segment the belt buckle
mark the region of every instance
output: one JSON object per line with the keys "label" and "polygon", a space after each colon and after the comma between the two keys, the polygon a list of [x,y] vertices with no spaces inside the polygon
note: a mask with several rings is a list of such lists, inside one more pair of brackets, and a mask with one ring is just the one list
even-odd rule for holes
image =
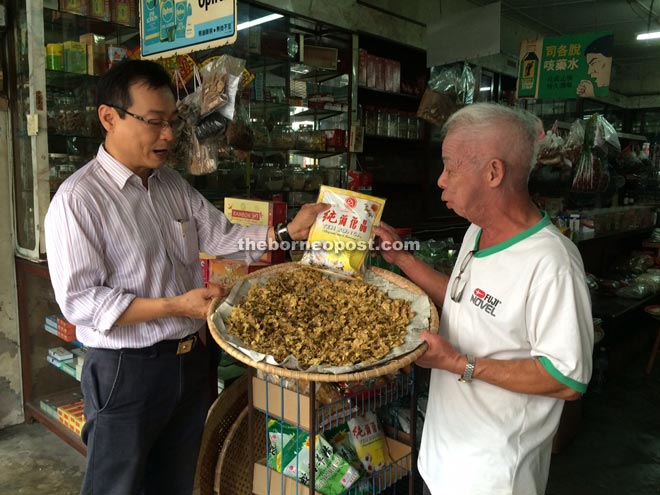
{"label": "belt buckle", "polygon": [[185,354],[191,351],[195,343],[196,339],[196,335],[192,335],[184,340],[180,341],[177,348],[176,355],[180,355]]}

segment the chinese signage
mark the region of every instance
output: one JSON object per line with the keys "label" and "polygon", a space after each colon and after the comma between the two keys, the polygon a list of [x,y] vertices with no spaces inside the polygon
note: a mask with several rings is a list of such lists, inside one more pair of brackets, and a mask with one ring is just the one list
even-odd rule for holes
{"label": "chinese signage", "polygon": [[237,33],[236,12],[236,0],[140,0],[141,20],[141,45],[143,58],[158,58],[197,51],[232,43],[236,40]]}
{"label": "chinese signage", "polygon": [[549,37],[532,40],[526,40],[521,43],[518,82],[518,98],[562,99],[584,97],[604,96],[608,94],[612,61],[612,53],[613,37],[611,33],[600,32],[558,37]]}

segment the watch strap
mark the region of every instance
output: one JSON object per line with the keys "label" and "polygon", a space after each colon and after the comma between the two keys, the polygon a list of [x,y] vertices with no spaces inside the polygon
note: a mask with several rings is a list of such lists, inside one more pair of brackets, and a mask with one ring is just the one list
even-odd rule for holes
{"label": "watch strap", "polygon": [[474,355],[466,354],[467,361],[466,366],[464,372],[458,380],[463,383],[471,383],[473,380],[473,374],[475,369],[476,359]]}

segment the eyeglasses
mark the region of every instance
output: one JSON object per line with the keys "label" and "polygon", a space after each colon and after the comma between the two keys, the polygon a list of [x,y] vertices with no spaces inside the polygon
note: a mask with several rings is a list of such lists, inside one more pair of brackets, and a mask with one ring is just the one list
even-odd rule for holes
{"label": "eyeglasses", "polygon": [[473,257],[476,250],[470,250],[466,255],[461,263],[457,277],[453,280],[450,293],[451,300],[457,303],[461,300],[465,287],[467,284],[467,280],[462,278],[463,275],[469,263]]}
{"label": "eyeglasses", "polygon": [[171,129],[176,134],[183,128],[184,120],[180,117],[170,121],[163,119],[147,119],[131,112],[125,109],[111,104],[106,105],[119,111],[123,112],[137,120],[156,128],[161,132],[167,128]]}

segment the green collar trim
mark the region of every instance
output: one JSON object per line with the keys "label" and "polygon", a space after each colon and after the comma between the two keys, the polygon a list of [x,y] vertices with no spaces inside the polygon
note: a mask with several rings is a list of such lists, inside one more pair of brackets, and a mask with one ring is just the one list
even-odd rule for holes
{"label": "green collar trim", "polygon": [[488,256],[504,250],[525,239],[533,235],[550,224],[551,223],[550,218],[546,211],[541,210],[542,216],[538,223],[526,230],[517,234],[510,238],[500,243],[485,249],[481,250],[478,249],[479,243],[482,233],[482,229],[480,229],[476,237],[474,247],[474,256],[480,258]]}
{"label": "green collar trim", "polygon": [[561,372],[557,370],[548,358],[544,357],[539,357],[539,360],[547,372],[554,378],[561,383],[573,389],[582,394],[586,392],[587,388],[587,384],[582,383],[565,376]]}

